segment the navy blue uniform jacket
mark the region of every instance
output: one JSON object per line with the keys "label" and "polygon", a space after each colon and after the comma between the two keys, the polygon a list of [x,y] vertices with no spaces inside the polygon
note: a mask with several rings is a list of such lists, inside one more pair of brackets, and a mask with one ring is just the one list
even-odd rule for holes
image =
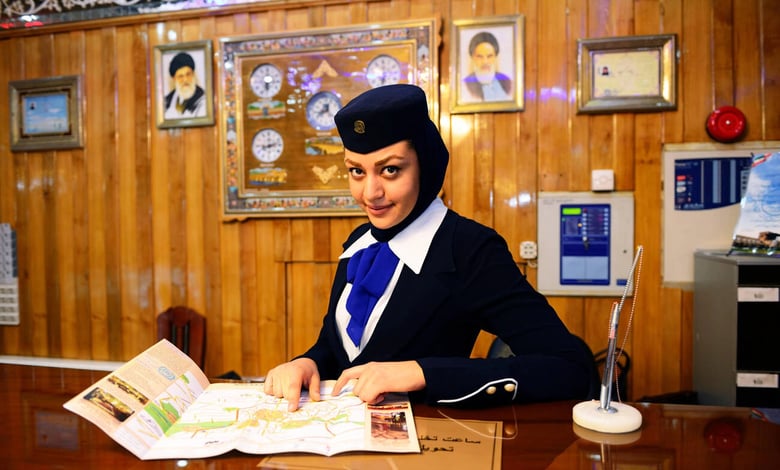
{"label": "navy blue uniform jacket", "polygon": [[[335,307],[346,284],[346,258],[340,261],[333,283],[329,305],[317,342],[302,356],[312,358],[318,366],[321,379],[336,379],[345,368],[373,361],[394,361],[417,360],[425,374],[426,389],[410,394],[411,398],[434,404],[465,406],[498,406],[514,401],[523,402],[588,398],[594,371],[593,358],[567,329],[543,295],[534,290],[519,270],[503,238],[491,229],[461,216],[450,210],[437,231],[419,275],[404,267],[396,288],[372,336],[361,353],[351,363],[343,349],[335,318]],[[481,329],[499,336],[511,347],[515,357],[496,359],[471,359],[470,354]],[[343,246],[348,247],[370,227],[365,223],[350,235]]]}

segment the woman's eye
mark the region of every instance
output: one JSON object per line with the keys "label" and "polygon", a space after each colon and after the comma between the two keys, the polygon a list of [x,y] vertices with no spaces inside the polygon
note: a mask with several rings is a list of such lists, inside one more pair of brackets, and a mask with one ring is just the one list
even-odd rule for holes
{"label": "woman's eye", "polygon": [[399,172],[400,168],[396,166],[388,166],[383,169],[384,173],[391,175],[397,174]]}
{"label": "woman's eye", "polygon": [[348,169],[348,171],[351,175],[355,177],[360,176],[363,174],[363,170],[359,168],[355,167],[352,167]]}

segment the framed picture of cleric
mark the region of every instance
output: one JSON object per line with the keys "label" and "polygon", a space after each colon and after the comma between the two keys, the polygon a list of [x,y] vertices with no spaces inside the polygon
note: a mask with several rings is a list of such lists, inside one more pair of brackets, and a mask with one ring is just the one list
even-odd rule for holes
{"label": "framed picture of cleric", "polygon": [[510,15],[453,21],[452,36],[455,44],[451,51],[451,63],[454,67],[451,77],[452,83],[453,98],[450,102],[450,113],[467,113],[513,111],[521,111],[524,107],[524,54],[523,15]]}
{"label": "framed picture of cleric", "polygon": [[154,48],[154,63],[156,79],[156,112],[158,128],[172,128],[214,125],[212,72],[213,68],[213,57],[211,41],[206,40],[183,43],[159,45]]}

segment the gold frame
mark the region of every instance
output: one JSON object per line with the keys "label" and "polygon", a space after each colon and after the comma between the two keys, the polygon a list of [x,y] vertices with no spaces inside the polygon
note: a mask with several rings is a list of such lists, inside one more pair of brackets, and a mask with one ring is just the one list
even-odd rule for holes
{"label": "gold frame", "polygon": [[[182,43],[158,45],[154,47],[154,71],[156,87],[155,94],[156,124],[159,129],[206,126],[215,124],[213,96],[213,52],[211,40],[202,40]],[[172,80],[167,72],[168,66],[172,58],[180,52],[188,53],[193,59],[195,63],[195,73],[198,85],[203,87],[204,93],[204,116],[194,116],[176,117],[166,116],[165,96],[173,90]],[[202,71],[198,70],[200,65],[202,63]]]}
{"label": "gold frame", "polygon": [[[466,20],[453,21],[451,33],[453,44],[450,61],[452,65],[451,84],[452,98],[450,102],[450,112],[454,114],[461,113],[520,111],[524,110],[524,15],[506,15]],[[506,75],[510,81],[511,92],[507,99],[484,101],[482,97],[476,97],[469,92],[468,80],[471,76],[470,66],[469,42],[477,34],[482,32],[491,33],[495,38],[499,46],[497,71]]]}
{"label": "gold frame", "polygon": [[[10,147],[12,151],[53,150],[79,148],[83,146],[82,107],[80,76],[61,76],[38,79],[13,81],[9,82],[9,89],[11,133]],[[42,113],[49,117],[43,118]]]}
{"label": "gold frame", "polygon": [[[395,82],[416,84],[426,93],[432,120],[438,123],[438,80],[437,73],[439,38],[436,18],[403,22],[378,23],[339,28],[320,28],[277,34],[268,34],[220,39],[219,51],[220,114],[221,182],[223,217],[226,221],[250,217],[359,216],[365,215],[350,194],[341,141],[332,119],[332,114],[351,99],[369,88]],[[384,79],[390,75],[376,74],[371,66],[380,56],[396,66],[390,82]],[[339,104],[318,109],[317,116],[331,116],[321,126],[313,116],[316,100],[324,93]]]}
{"label": "gold frame", "polygon": [[632,36],[588,39],[579,39],[577,43],[578,65],[577,91],[578,105],[578,113],[601,113],[642,111],[646,112],[676,110],[676,36],[673,34],[663,35]]}

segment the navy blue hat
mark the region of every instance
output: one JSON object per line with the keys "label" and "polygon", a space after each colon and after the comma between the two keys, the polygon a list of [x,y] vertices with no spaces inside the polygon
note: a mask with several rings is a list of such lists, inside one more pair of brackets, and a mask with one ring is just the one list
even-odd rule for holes
{"label": "navy blue hat", "polygon": [[415,207],[409,217],[392,231],[396,233],[423,212],[438,194],[443,184],[449,157],[448,151],[436,126],[429,117],[427,100],[424,91],[416,85],[404,84],[397,84],[378,87],[367,91],[351,100],[335,115],[335,121],[344,146],[348,150],[362,154],[370,153],[401,141],[410,140],[417,154],[420,168],[420,193]]}
{"label": "navy blue hat", "polygon": [[169,67],[169,73],[172,78],[180,68],[187,66],[194,71],[195,67],[195,63],[191,55],[185,52],[179,52],[171,61]]}

